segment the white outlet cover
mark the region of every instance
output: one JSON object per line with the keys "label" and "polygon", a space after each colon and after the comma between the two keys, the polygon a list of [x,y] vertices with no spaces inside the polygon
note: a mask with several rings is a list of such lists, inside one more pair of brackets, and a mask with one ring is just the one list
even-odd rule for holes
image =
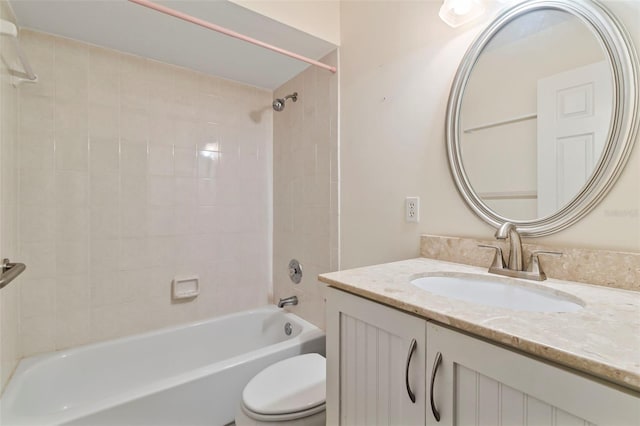
{"label": "white outlet cover", "polygon": [[419,212],[420,208],[419,197],[406,197],[405,202],[405,222],[419,223]]}

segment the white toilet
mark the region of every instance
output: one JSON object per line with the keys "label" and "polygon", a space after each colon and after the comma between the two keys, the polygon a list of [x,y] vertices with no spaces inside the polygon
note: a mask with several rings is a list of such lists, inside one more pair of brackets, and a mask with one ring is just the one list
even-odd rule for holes
{"label": "white toilet", "polygon": [[324,426],[326,419],[325,408],[326,386],[326,361],[323,356],[315,353],[310,353],[289,358],[278,362],[266,368],[256,375],[245,387],[243,391],[241,405],[237,412],[235,421],[237,426],[249,426],[283,424],[289,426]]}

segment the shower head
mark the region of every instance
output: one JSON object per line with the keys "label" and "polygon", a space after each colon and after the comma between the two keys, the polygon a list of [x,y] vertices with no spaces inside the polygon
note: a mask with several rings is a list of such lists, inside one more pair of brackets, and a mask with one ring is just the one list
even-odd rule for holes
{"label": "shower head", "polygon": [[285,104],[285,100],[280,98],[279,99],[275,99],[272,104],[274,110],[278,112],[282,111],[284,108]]}
{"label": "shower head", "polygon": [[290,99],[294,102],[298,101],[297,100],[298,94],[299,93],[295,92],[292,94],[288,95],[283,98],[278,98],[273,101],[272,106],[275,111],[279,112],[283,110],[285,106],[286,99]]}

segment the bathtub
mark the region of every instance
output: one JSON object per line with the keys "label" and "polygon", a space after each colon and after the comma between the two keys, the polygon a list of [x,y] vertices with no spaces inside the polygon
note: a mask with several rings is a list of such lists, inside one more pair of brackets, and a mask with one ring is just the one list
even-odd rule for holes
{"label": "bathtub", "polygon": [[[244,385],[259,371],[276,361],[303,353],[315,352],[324,353],[325,337],[320,329],[296,316],[271,306],[204,321],[24,359],[19,364],[1,399],[0,424],[13,426],[28,425],[155,425],[210,425],[219,426],[232,422]],[[285,335],[285,323],[293,325],[292,334]]]}

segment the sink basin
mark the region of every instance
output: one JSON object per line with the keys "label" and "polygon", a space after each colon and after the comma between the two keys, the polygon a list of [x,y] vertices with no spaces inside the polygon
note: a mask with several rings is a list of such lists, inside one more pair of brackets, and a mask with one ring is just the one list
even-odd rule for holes
{"label": "sink basin", "polygon": [[521,282],[514,280],[505,281],[482,276],[468,275],[430,275],[411,280],[411,284],[431,293],[453,299],[479,304],[521,311],[540,312],[575,312],[581,310],[583,306],[577,299],[543,287],[536,288],[534,284],[525,286]]}

